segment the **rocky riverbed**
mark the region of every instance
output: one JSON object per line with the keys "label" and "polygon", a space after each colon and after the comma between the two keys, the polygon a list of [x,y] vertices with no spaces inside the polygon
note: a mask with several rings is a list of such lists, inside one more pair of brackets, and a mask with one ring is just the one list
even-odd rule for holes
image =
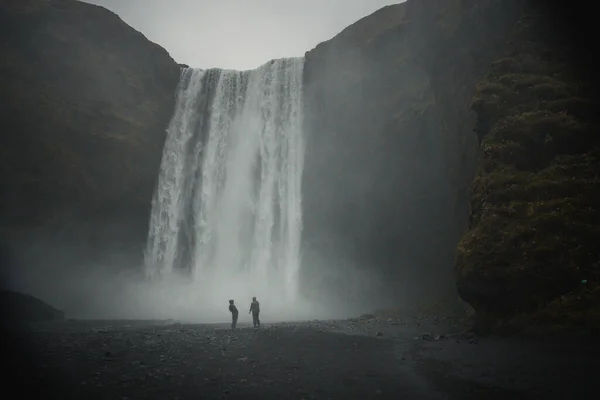
{"label": "rocky riverbed", "polygon": [[256,330],[245,324],[233,332],[224,324],[184,324],[171,321],[65,321],[31,324],[26,331],[13,332],[4,354],[13,362],[11,381],[21,393],[45,399],[368,399],[505,399],[591,398],[595,385],[593,374],[598,345],[582,339],[535,341],[491,337],[482,338],[460,333],[443,318],[389,318],[366,315],[356,319],[267,324]]}

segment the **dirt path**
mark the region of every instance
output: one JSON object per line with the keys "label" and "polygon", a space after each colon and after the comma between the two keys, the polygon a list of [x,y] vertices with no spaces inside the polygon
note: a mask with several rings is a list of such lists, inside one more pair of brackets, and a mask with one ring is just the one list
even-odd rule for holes
{"label": "dirt path", "polygon": [[[587,372],[596,353],[572,352],[576,349],[539,344],[535,346],[503,340],[480,340],[437,337],[441,332],[415,336],[418,331],[444,327],[431,322],[373,320],[372,319],[266,325],[258,331],[246,326],[233,333],[224,325],[158,325],[154,322],[79,322],[38,325],[28,337],[20,336],[22,348],[31,348],[31,354],[12,370],[24,384],[18,388],[18,393],[27,393],[41,399],[330,399],[422,399],[587,398],[584,392],[594,385],[592,380],[586,381],[583,372]],[[556,390],[565,385],[567,396]]]}

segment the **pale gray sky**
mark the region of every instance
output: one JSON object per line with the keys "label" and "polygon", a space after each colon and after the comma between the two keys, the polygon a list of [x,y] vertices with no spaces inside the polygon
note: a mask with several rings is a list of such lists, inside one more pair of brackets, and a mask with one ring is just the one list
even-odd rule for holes
{"label": "pale gray sky", "polygon": [[237,69],[247,69],[254,68],[273,58],[301,56],[320,42],[330,39],[350,24],[386,5],[400,3],[402,0],[85,0],[86,2],[101,5],[116,13],[127,23],[142,33],[150,40],[164,47],[177,62],[188,64],[193,67],[206,68],[215,67]]}

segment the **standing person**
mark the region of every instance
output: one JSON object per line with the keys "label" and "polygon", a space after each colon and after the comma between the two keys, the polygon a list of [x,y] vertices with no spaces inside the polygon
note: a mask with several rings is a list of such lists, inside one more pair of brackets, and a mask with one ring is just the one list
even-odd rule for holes
{"label": "standing person", "polygon": [[260,322],[259,318],[260,308],[259,302],[256,299],[256,297],[253,297],[252,300],[250,307],[249,314],[252,313],[253,323],[254,327],[260,327]]}
{"label": "standing person", "polygon": [[232,330],[236,328],[236,326],[238,318],[238,310],[236,306],[234,304],[234,300],[229,300],[229,311],[231,312],[232,316],[232,322],[231,326]]}

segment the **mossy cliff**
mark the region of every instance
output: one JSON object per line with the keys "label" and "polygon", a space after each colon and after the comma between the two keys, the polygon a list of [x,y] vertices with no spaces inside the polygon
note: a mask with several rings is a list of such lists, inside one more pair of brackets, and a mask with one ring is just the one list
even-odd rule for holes
{"label": "mossy cliff", "polygon": [[[179,77],[179,67],[164,50],[127,25],[115,14],[103,8],[76,1],[23,0],[0,3],[0,88],[6,101],[0,116],[0,233],[13,243],[21,237],[32,255],[33,232],[42,229],[40,236],[53,238],[74,254],[86,246],[88,260],[94,258],[92,252],[108,254],[125,245],[140,249],[146,234],[149,209],[159,167],[166,127],[174,106],[174,93]],[[110,242],[118,248],[105,247]]]}
{"label": "mossy cliff", "polygon": [[498,327],[518,329],[537,327],[597,327],[599,256],[597,245],[600,233],[597,206],[599,200],[598,175],[597,103],[594,97],[597,80],[582,65],[582,54],[568,22],[560,22],[568,13],[561,15],[557,4],[506,0],[439,2],[435,0],[408,1],[409,14],[414,17],[410,43],[415,61],[427,70],[436,98],[436,109],[455,199],[459,242],[455,260],[458,294],[477,311],[478,328],[487,329]]}
{"label": "mossy cliff", "polygon": [[[582,61],[566,25],[555,21],[561,16],[556,9],[534,1],[496,0],[411,0],[370,15],[308,53],[305,74],[308,151],[305,179],[305,249],[310,256],[344,254],[383,272],[398,299],[430,296],[455,282],[460,296],[475,308],[481,327],[489,328],[505,321],[527,325],[555,323],[567,326],[596,324],[591,314],[597,301],[598,243],[598,173],[596,127],[596,103],[584,70],[576,68]],[[447,264],[455,255],[455,277],[447,277]],[[342,238],[345,248],[326,236]],[[352,265],[346,259],[337,264]]]}
{"label": "mossy cliff", "polygon": [[598,281],[600,277],[600,214],[597,209],[600,204],[600,144],[594,86],[585,70],[577,69],[577,48],[564,37],[564,32],[546,22],[551,21],[553,9],[536,7],[525,10],[507,40],[503,54],[492,63],[486,76],[476,84],[471,108],[478,114],[476,132],[481,143],[482,155],[471,190],[471,206],[470,229],[463,237],[458,247],[456,262],[459,291],[462,297],[475,306],[486,325],[506,322],[516,328],[526,325],[554,325],[558,328],[578,326],[600,328]]}

